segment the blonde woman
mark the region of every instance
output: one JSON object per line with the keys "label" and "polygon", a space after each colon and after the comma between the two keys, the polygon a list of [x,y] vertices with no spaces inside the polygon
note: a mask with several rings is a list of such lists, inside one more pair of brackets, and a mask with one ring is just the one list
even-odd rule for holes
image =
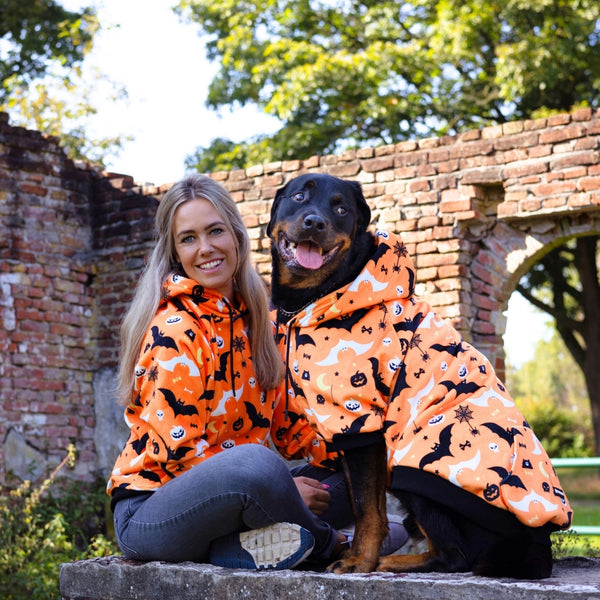
{"label": "blonde woman", "polygon": [[174,184],[161,201],[156,213],[156,244],[122,325],[119,389],[130,434],[111,475],[107,491],[112,497],[116,536],[125,557],[141,560],[194,561],[244,568],[290,568],[307,558],[326,562],[339,552],[345,537],[317,516],[331,507],[327,485],[308,477],[293,478],[283,458],[266,446],[271,432],[284,456],[314,456],[323,451],[303,418],[276,421],[284,367],[275,344],[264,284],[251,266],[248,236],[237,207],[225,188],[207,176],[192,175]]}

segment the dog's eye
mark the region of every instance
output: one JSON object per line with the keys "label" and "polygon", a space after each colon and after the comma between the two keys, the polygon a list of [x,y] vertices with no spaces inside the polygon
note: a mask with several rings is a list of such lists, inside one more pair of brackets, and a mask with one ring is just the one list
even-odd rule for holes
{"label": "dog's eye", "polygon": [[347,209],[343,206],[338,206],[335,208],[335,212],[339,215],[344,215],[347,213]]}
{"label": "dog's eye", "polygon": [[294,201],[301,202],[304,200],[304,193],[302,192],[298,192],[292,196],[292,198]]}

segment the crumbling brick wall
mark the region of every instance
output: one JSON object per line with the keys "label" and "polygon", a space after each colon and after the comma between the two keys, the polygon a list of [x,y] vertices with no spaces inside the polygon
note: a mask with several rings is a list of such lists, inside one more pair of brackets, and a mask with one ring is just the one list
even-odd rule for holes
{"label": "crumbling brick wall", "polygon": [[[106,418],[98,409],[99,402],[111,402],[110,382],[118,359],[118,326],[153,240],[153,219],[156,205],[169,185],[140,187],[128,176],[106,173],[68,160],[56,139],[9,125],[6,114],[0,114],[0,479],[5,480],[10,470],[40,475],[47,465],[58,462],[70,442],[75,443],[79,453],[75,476],[86,477],[97,470],[105,439],[97,433]],[[416,140],[383,147],[355,150],[336,155],[259,165],[243,170],[214,173],[237,201],[249,230],[257,269],[268,280],[270,267],[269,246],[265,233],[271,201],[277,188],[294,175],[313,170],[360,181],[373,213],[373,226],[399,231],[416,263],[418,291],[503,371],[504,309],[519,279],[550,246],[573,236],[600,232],[600,111],[585,109],[574,113],[469,131],[458,136]]]}

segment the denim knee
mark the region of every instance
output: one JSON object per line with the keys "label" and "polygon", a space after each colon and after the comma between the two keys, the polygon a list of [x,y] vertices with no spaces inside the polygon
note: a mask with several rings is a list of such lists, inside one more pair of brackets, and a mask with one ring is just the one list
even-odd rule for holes
{"label": "denim knee", "polygon": [[255,444],[248,444],[222,453],[225,464],[218,465],[223,468],[222,477],[228,477],[229,486],[238,481],[239,491],[247,493],[253,497],[262,493],[268,488],[270,494],[287,496],[293,480],[288,467],[282,457],[267,447]]}

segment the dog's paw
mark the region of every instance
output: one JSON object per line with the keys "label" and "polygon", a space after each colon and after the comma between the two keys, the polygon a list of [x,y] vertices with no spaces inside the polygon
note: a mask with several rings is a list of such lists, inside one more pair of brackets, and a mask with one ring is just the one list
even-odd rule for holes
{"label": "dog's paw", "polygon": [[338,574],[355,573],[366,573],[374,571],[377,565],[376,562],[369,561],[360,556],[352,556],[347,558],[343,558],[335,561],[326,568],[327,572]]}
{"label": "dog's paw", "polygon": [[397,566],[395,558],[390,560],[390,556],[383,556],[385,557],[380,557],[379,561],[376,567],[376,571],[383,572],[394,572]]}

